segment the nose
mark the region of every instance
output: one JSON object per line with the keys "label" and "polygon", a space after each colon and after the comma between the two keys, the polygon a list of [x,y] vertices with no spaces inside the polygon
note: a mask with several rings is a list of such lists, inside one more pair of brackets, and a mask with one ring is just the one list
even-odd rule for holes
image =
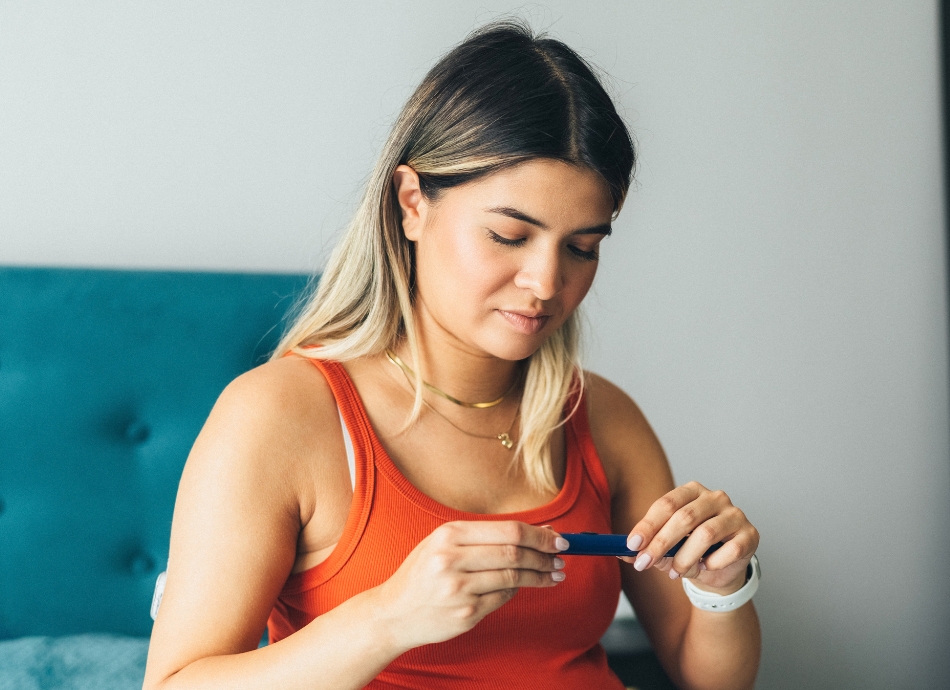
{"label": "nose", "polygon": [[558,254],[556,248],[536,252],[527,257],[525,262],[515,276],[514,282],[516,287],[532,291],[536,298],[542,301],[550,300],[558,294],[564,288],[564,278]]}

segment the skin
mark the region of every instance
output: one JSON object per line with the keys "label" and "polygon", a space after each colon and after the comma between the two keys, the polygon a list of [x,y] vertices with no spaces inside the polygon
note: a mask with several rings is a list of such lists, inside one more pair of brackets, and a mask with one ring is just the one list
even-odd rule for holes
{"label": "skin", "polygon": [[[525,587],[554,588],[565,577],[557,553],[566,546],[554,530],[510,521],[448,523],[424,538],[388,581],[351,598],[286,639],[259,650],[255,647],[286,576],[325,561],[341,536],[352,498],[342,435],[332,394],[318,370],[300,358],[288,357],[259,367],[233,381],[219,398],[186,463],[175,508],[167,585],[149,651],[145,688],[362,688],[404,650],[461,635]],[[407,239],[416,244],[416,310],[422,361],[410,362],[405,347],[396,350],[430,382],[463,401],[493,400],[518,381],[518,361],[532,354],[580,304],[595,277],[598,251],[614,210],[607,189],[597,173],[556,161],[534,160],[450,190],[434,201],[423,197],[415,170],[400,165],[393,177]],[[758,533],[725,493],[690,483],[676,488],[663,450],[635,402],[608,381],[591,374],[588,397],[591,432],[611,488],[613,531],[628,534],[651,560],[623,567],[623,586],[668,673],[681,688],[752,688],[759,657],[759,628],[752,602],[728,613],[709,613],[691,607],[675,577],[686,576],[703,589],[729,594],[743,585],[745,568],[758,543]],[[445,505],[470,512],[505,513],[540,507],[555,496],[532,489],[522,474],[509,472],[510,453],[495,440],[463,434],[456,426],[485,437],[509,428],[516,438],[517,388],[498,406],[480,410],[461,408],[430,393],[418,424],[403,430],[414,392],[403,374],[382,355],[346,362],[378,437],[401,472],[420,490]],[[554,474],[559,485],[564,478],[564,432],[552,435]],[[693,532],[674,560],[660,558],[669,546]],[[728,543],[703,563],[698,560],[708,545],[722,539]]]}

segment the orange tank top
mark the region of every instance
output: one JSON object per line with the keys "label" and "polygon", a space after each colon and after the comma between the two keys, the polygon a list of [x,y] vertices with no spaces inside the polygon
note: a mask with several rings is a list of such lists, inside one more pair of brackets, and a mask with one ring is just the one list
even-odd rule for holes
{"label": "orange tank top", "polygon": [[[442,523],[459,520],[516,520],[535,525],[549,524],[559,532],[611,532],[610,501],[607,481],[590,435],[585,405],[581,403],[566,425],[566,471],[563,486],[553,501],[537,508],[508,514],[478,514],[452,509],[423,494],[400,473],[376,437],[355,387],[340,363],[309,360],[326,376],[351,437],[355,459],[355,486],[352,504],[340,541],[326,560],[307,570],[289,577],[267,622],[271,643],[288,636],[349,598],[387,580],[416,545]],[[455,690],[517,688],[525,690],[612,688],[622,690],[624,686],[608,666],[600,640],[614,617],[620,591],[620,563],[614,558],[565,556],[567,579],[554,588],[522,588],[511,601],[489,614],[471,630],[448,641],[416,647],[398,657],[366,687],[372,690],[451,688]]]}

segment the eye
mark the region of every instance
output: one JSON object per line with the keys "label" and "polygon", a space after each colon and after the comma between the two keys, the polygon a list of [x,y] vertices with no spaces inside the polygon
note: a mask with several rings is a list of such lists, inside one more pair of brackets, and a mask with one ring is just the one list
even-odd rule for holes
{"label": "eye", "polygon": [[489,229],[488,234],[489,239],[498,244],[511,247],[519,247],[524,245],[527,239],[527,238],[510,239],[502,236]]}
{"label": "eye", "polygon": [[597,249],[586,251],[572,245],[568,245],[568,249],[576,256],[581,259],[587,261],[596,261],[599,257]]}

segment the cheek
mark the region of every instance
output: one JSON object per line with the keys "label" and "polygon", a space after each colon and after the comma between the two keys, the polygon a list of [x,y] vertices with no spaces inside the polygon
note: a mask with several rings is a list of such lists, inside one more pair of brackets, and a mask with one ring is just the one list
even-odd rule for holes
{"label": "cheek", "polygon": [[466,289],[479,288],[478,292],[491,291],[508,282],[513,276],[515,268],[507,266],[508,262],[495,251],[493,247],[475,232],[459,230],[451,233],[446,233],[440,248],[447,265],[455,272],[445,277]]}
{"label": "cheek", "polygon": [[566,312],[570,312],[577,308],[589,291],[595,278],[597,267],[597,262],[587,262],[581,263],[568,259],[571,263],[564,272],[565,279],[564,286],[561,296],[561,300]]}
{"label": "cheek", "polygon": [[575,306],[581,302],[590,289],[595,278],[597,267],[597,262],[591,262],[582,268],[584,269],[579,271],[579,275],[576,285],[573,289],[574,291],[571,296],[576,300]]}
{"label": "cheek", "polygon": [[460,229],[440,228],[432,233],[417,249],[418,283],[428,303],[438,302],[450,304],[452,309],[466,310],[466,304],[475,302],[472,297],[483,297],[500,289],[513,279],[516,267],[507,265],[508,261],[498,255],[477,233]]}

